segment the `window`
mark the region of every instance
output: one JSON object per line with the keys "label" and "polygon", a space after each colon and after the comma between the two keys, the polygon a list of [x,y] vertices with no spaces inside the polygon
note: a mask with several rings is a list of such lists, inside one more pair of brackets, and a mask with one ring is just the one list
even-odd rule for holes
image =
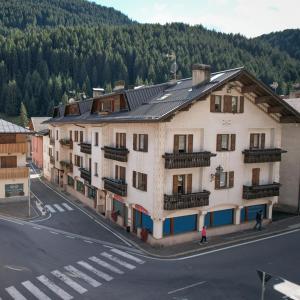
{"label": "window", "polygon": [[252,171],[252,185],[255,186],[259,185],[260,181],[260,168],[253,168]]}
{"label": "window", "polygon": [[85,194],[85,189],[84,185],[81,181],[77,180],[76,181],[76,190],[81,193],[84,194]]}
{"label": "window", "polygon": [[210,111],[213,112],[234,113],[243,113],[244,111],[244,98],[243,96],[239,96],[223,95],[225,96],[217,95],[211,95],[210,102]]}
{"label": "window", "polygon": [[234,172],[232,171],[228,172],[224,172],[216,173],[215,176],[215,189],[219,189],[232,188],[234,185]]}
{"label": "window", "polygon": [[72,140],[72,131],[69,131],[69,138],[71,142]]}
{"label": "window", "polygon": [[116,165],[115,168],[115,179],[122,181],[124,184],[126,181],[126,168],[121,166]]}
{"label": "window", "polygon": [[24,196],[24,185],[22,184],[5,184],[5,197],[22,196]]}
{"label": "window", "polygon": [[52,148],[50,146],[48,149],[48,153],[51,158],[52,155]]}
{"label": "window", "polygon": [[95,132],[95,140],[94,145],[97,146],[99,145],[99,133],[97,132]]}
{"label": "window", "polygon": [[138,189],[143,191],[147,191],[147,174],[142,173],[134,171],[133,172],[133,187],[137,188]]}
{"label": "window", "polygon": [[75,135],[75,142],[78,142],[78,131],[76,131],[78,130],[74,131]]}
{"label": "window", "polygon": [[250,136],[250,149],[264,149],[265,147],[265,133],[251,133]]}
{"label": "window", "polygon": [[59,153],[60,152],[56,151],[56,161],[60,160],[59,159]]}
{"label": "window", "polygon": [[83,163],[83,160],[81,156],[75,155],[74,160],[75,158],[75,166],[80,167],[82,167]]}
{"label": "window", "polygon": [[222,110],[222,96],[218,95],[216,95],[215,98],[215,107],[214,109],[216,109],[213,111],[217,112],[221,112]]}
{"label": "window", "polygon": [[185,174],[183,175],[174,175],[173,178],[173,194],[188,194],[192,193],[192,174]]}
{"label": "window", "polygon": [[174,147],[173,149],[174,153],[178,153],[193,152],[193,135],[174,135]]}
{"label": "window", "polygon": [[98,164],[96,161],[94,164],[94,176],[98,177]]}
{"label": "window", "polygon": [[134,134],[133,137],[133,150],[137,151],[148,152],[148,135],[146,134]]}
{"label": "window", "polygon": [[90,199],[96,200],[97,196],[97,189],[89,186],[87,186],[87,197]]}
{"label": "window", "polygon": [[1,156],[0,158],[0,162],[1,168],[16,168],[17,166],[17,156]]}
{"label": "window", "polygon": [[58,130],[56,130],[56,140],[58,140]]}
{"label": "window", "polygon": [[217,142],[216,151],[234,151],[235,149],[236,139],[236,135],[234,134],[217,134]]}
{"label": "window", "polygon": [[66,177],[69,178],[67,180],[67,184],[72,187],[74,187],[74,179],[70,176]]}
{"label": "window", "polygon": [[116,133],[116,148],[126,148],[126,133]]}
{"label": "window", "polygon": [[231,103],[232,111],[233,113],[237,113],[238,111],[238,98],[237,96],[233,96],[231,97],[232,105]]}
{"label": "window", "polygon": [[83,143],[83,131],[80,131],[80,143]]}

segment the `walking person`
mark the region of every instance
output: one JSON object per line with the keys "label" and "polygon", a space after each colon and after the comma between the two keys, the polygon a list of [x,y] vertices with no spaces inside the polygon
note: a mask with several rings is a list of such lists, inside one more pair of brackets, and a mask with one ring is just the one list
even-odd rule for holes
{"label": "walking person", "polygon": [[203,226],[201,233],[202,237],[200,243],[201,245],[203,242],[207,243],[207,239],[206,226]]}
{"label": "walking person", "polygon": [[254,227],[254,229],[262,230],[262,220],[263,216],[262,214],[262,210],[260,210],[260,211],[256,213],[256,223]]}

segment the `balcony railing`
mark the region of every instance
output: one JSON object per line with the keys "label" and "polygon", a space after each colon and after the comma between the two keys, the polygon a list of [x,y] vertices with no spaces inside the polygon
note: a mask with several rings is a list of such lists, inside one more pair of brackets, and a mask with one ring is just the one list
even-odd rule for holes
{"label": "balcony railing", "polygon": [[73,163],[72,163],[69,161],[60,161],[60,163],[61,167],[67,171],[71,172],[72,174],[73,170]]}
{"label": "balcony railing", "polygon": [[91,154],[91,144],[89,143],[81,143],[80,146],[80,150],[82,153]]}
{"label": "balcony railing", "polygon": [[278,148],[275,148],[271,149],[247,149],[242,152],[244,155],[244,163],[253,163],[272,162],[277,162],[281,161],[281,155],[282,153],[286,153],[287,151]]}
{"label": "balcony railing", "polygon": [[59,141],[61,145],[67,147],[71,149],[73,149],[73,141],[69,139],[60,139]]}
{"label": "balcony railing", "polygon": [[16,167],[14,168],[0,168],[0,179],[2,180],[11,179],[28,178],[29,176],[29,168],[27,167]]}
{"label": "balcony railing", "polygon": [[275,182],[271,184],[252,186],[243,186],[243,199],[247,199],[248,200],[261,198],[268,197],[279,196],[280,186],[280,184]]}
{"label": "balcony railing", "polygon": [[54,138],[50,138],[50,145],[55,145],[55,139]]}
{"label": "balcony railing", "polygon": [[210,192],[205,190],[197,193],[183,194],[164,195],[164,209],[167,210],[185,209],[189,208],[200,207],[209,205],[209,198]]}
{"label": "balcony railing", "polygon": [[180,153],[165,153],[162,158],[165,158],[165,168],[168,169],[186,168],[199,167],[206,167],[210,166],[210,158],[217,155],[207,151],[202,151],[204,152],[198,152],[184,153],[178,152]]}
{"label": "balcony railing", "polygon": [[101,149],[104,150],[104,156],[105,158],[114,160],[123,162],[127,162],[128,158],[128,156],[129,150],[126,148],[119,148],[106,146]]}
{"label": "balcony railing", "polygon": [[54,165],[55,164],[55,160],[54,156],[50,156],[50,163]]}
{"label": "balcony railing", "polygon": [[127,196],[127,185],[123,180],[119,180],[111,178],[107,178],[105,177],[103,178],[104,182],[104,189],[105,189],[115,194],[122,196]]}
{"label": "balcony railing", "polygon": [[80,168],[79,171],[80,169],[80,177],[89,182],[90,185],[91,182],[91,172],[88,170],[84,168]]}
{"label": "balcony railing", "polygon": [[8,144],[0,144],[0,153],[25,153],[27,151],[27,147],[26,143],[10,143]]}

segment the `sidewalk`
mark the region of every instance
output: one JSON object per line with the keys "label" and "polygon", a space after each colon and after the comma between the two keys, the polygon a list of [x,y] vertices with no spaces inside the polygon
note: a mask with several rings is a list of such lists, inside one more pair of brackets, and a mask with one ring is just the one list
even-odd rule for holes
{"label": "sidewalk", "polygon": [[166,247],[154,247],[140,240],[136,235],[129,233],[123,228],[119,226],[114,222],[81,203],[78,199],[66,192],[62,192],[58,188],[42,178],[43,181],[72,202],[73,202],[92,217],[104,224],[130,242],[134,246],[138,248],[147,254],[155,257],[166,258],[178,257],[190,254],[194,254],[233,245],[237,243],[247,242],[271,236],[277,233],[282,233],[296,229],[300,229],[300,216],[285,216],[282,218],[277,216],[275,221],[265,226],[262,231],[246,230],[220,236],[208,237],[208,243],[200,246],[199,242],[201,238],[200,232],[198,240]]}

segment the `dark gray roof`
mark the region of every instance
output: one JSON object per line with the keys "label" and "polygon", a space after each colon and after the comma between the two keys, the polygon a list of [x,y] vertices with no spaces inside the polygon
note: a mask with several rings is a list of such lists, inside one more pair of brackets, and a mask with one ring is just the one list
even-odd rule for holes
{"label": "dark gray roof", "polygon": [[0,133],[29,133],[27,134],[31,133],[31,131],[25,128],[12,123],[4,120],[2,119],[0,119]]}

